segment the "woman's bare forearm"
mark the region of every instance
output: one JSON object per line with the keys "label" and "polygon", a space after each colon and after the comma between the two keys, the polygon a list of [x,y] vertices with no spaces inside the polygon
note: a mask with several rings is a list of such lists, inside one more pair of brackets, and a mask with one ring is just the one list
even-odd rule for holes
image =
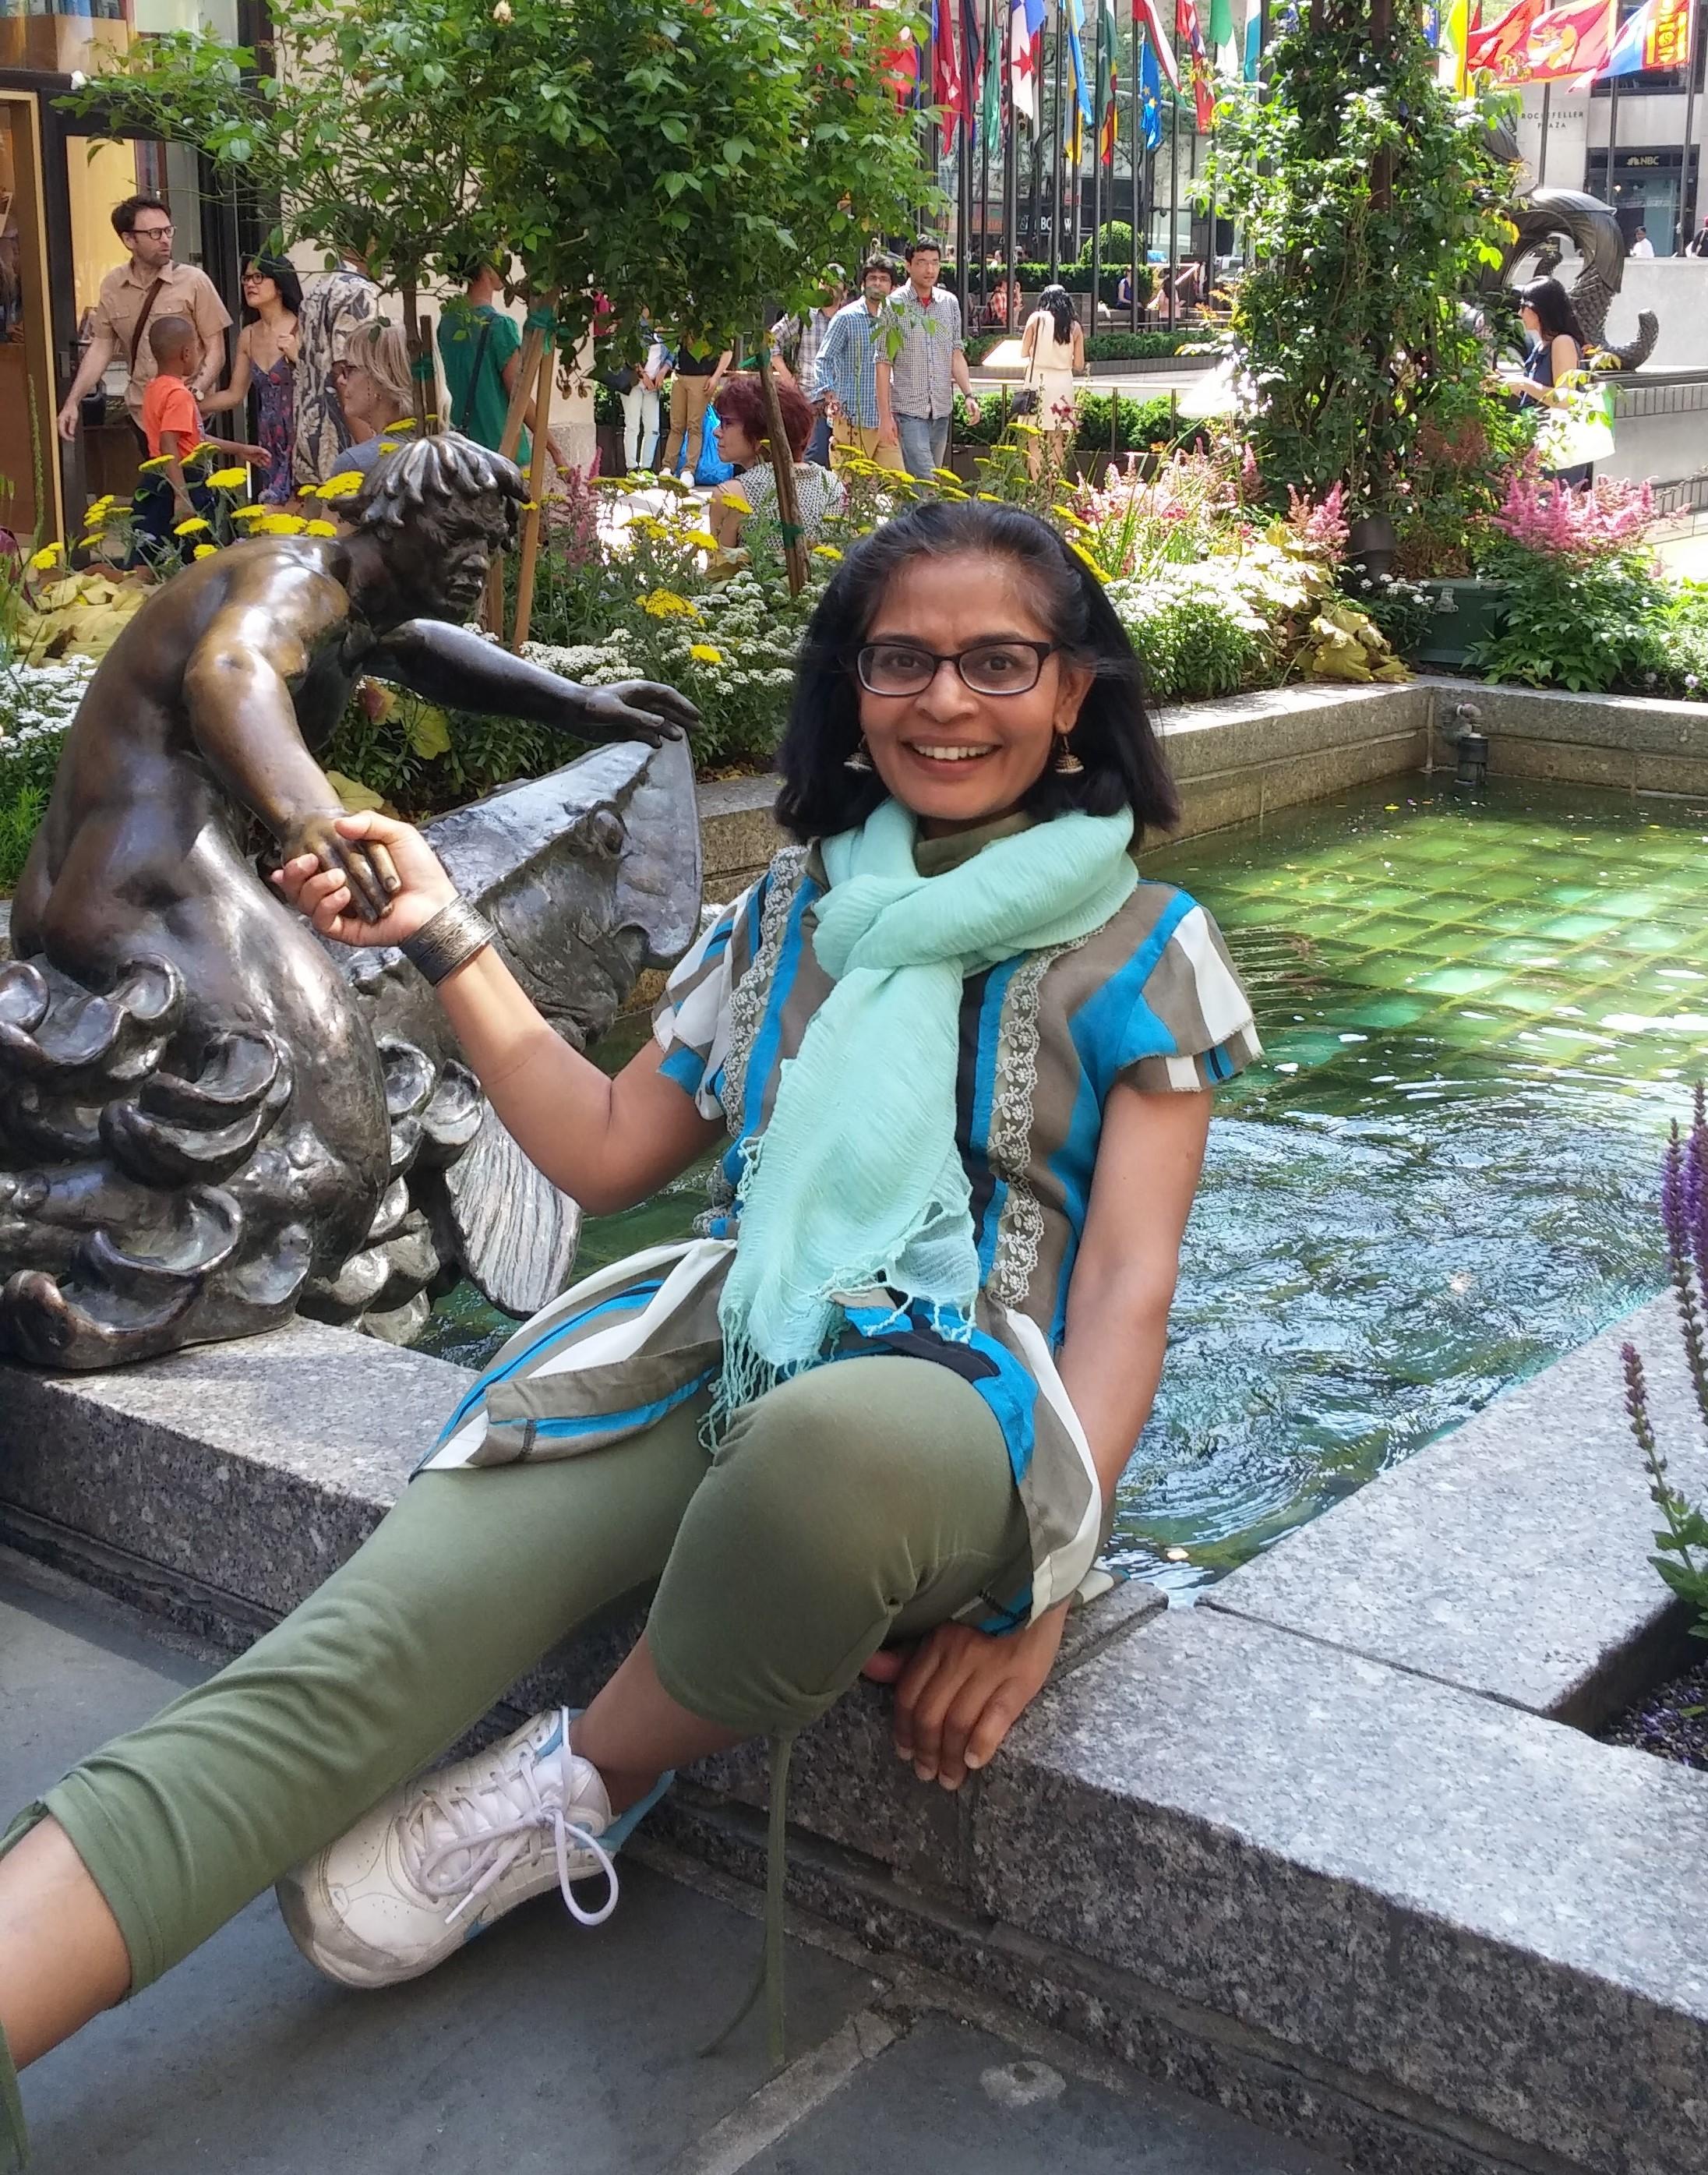
{"label": "woman's bare forearm", "polygon": [[1169,1294],[1113,1288],[1071,1303],[1065,1337],[1058,1360],[1059,1374],[1087,1439],[1106,1505],[1110,1502],[1154,1402],[1165,1357]]}
{"label": "woman's bare forearm", "polygon": [[659,1052],[651,1044],[614,1080],[555,1034],[493,946],[490,946],[439,984],[437,993],[471,1066],[496,1112],[530,1160],[590,1213],[607,1213],[634,1205],[686,1169],[722,1131],[700,1115],[689,1095],[658,1070]]}

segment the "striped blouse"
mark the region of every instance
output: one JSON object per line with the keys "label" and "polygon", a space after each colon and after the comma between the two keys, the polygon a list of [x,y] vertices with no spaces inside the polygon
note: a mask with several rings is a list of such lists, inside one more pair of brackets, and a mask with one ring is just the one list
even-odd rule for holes
{"label": "striped blouse", "polygon": [[[1085,940],[1017,957],[966,979],[962,998],[956,1133],[970,1185],[982,1285],[970,1342],[939,1337],[921,1310],[900,1315],[887,1291],[847,1295],[848,1327],[832,1359],[889,1348],[952,1365],[984,1397],[1000,1424],[1033,1538],[1030,1591],[981,1597],[968,1616],[993,1631],[1024,1622],[1074,1591],[1092,1566],[1103,1510],[1088,1447],[1055,1370],[1075,1256],[1085,1223],[1104,1104],[1120,1080],[1150,1093],[1217,1086],[1261,1053],[1249,1003],[1211,917],[1187,894],[1165,884],[1141,881],[1120,911]],[[736,1190],[748,1147],[767,1124],[781,1071],[832,986],[813,951],[814,911],[827,885],[816,848],[791,847],[710,927],[675,970],[654,1015],[662,1071],[729,1132],[695,1242],[654,1250],[588,1278],[517,1332],[453,1417],[428,1465],[458,1466],[570,1453],[632,1432],[714,1380],[721,1361],[715,1308],[739,1225]],[[915,852],[921,874],[935,874],[966,854],[965,839],[922,842]]]}

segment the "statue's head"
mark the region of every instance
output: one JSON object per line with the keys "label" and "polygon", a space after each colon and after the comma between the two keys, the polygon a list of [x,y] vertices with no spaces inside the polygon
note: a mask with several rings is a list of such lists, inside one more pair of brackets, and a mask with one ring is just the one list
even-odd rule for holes
{"label": "statue's head", "polygon": [[517,464],[466,437],[449,432],[414,439],[376,463],[353,507],[355,529],[374,539],[382,549],[388,572],[415,615],[464,621],[480,600],[493,552],[513,543],[526,486]]}

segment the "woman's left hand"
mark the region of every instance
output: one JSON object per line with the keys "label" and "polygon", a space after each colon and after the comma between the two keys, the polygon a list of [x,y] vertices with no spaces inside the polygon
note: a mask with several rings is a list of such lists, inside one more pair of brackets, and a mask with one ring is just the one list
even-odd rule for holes
{"label": "woman's left hand", "polygon": [[875,1680],[896,1684],[893,1738],[898,1756],[912,1764],[918,1778],[954,1791],[994,1756],[1009,1731],[1046,1682],[1060,1645],[1067,1611],[1062,1606],[1017,1633],[996,1636],[953,1622],[935,1627],[909,1653],[885,1649],[871,1657],[862,1673]]}

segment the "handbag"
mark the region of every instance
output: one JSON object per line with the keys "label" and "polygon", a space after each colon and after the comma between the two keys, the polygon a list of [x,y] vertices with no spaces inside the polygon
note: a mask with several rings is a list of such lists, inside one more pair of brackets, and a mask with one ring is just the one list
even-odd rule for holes
{"label": "handbag", "polygon": [[1562,404],[1550,409],[1536,437],[1536,451],[1545,472],[1562,471],[1608,459],[1614,451],[1613,389],[1589,387],[1568,392]]}

